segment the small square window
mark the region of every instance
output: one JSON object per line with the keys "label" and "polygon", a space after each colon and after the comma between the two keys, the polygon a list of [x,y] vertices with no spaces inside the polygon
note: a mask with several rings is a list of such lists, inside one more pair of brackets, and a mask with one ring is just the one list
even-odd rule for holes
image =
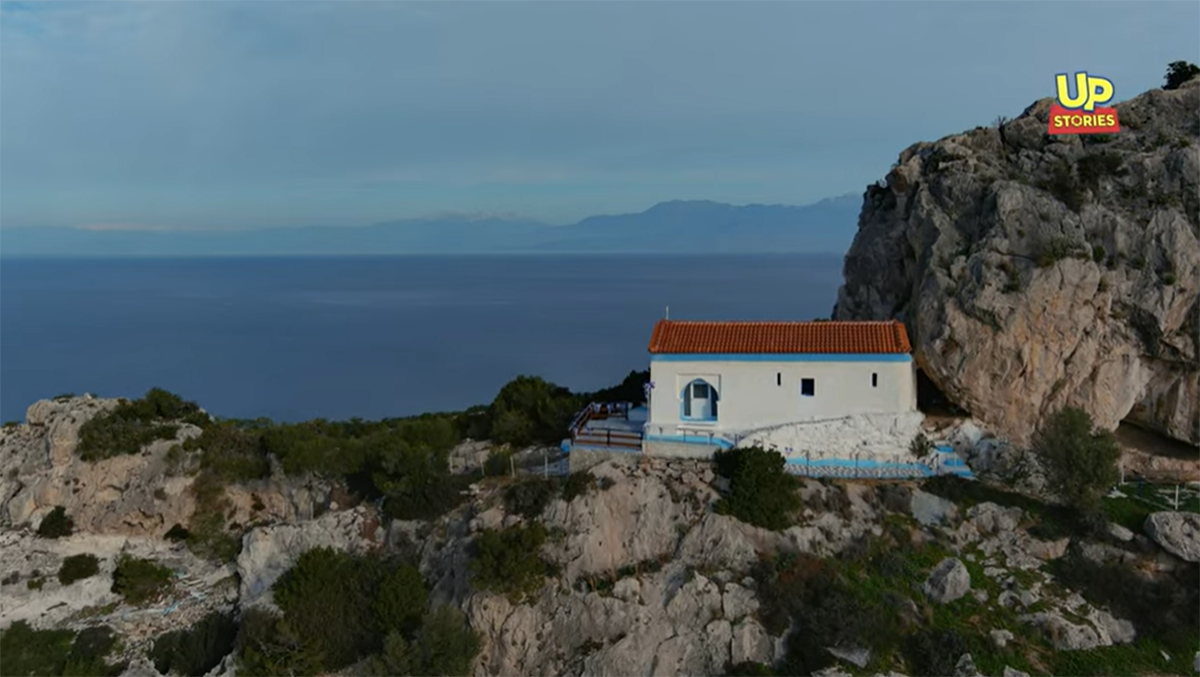
{"label": "small square window", "polygon": [[708,398],[708,384],[704,383],[694,383],[693,386],[692,397],[703,399]]}
{"label": "small square window", "polygon": [[803,378],[801,381],[801,396],[815,396],[815,380],[811,378]]}

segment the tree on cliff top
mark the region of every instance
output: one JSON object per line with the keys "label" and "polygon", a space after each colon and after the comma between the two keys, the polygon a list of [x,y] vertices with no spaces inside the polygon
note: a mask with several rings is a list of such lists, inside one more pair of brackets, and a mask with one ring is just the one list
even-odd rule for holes
{"label": "tree on cliff top", "polygon": [[1094,508],[1105,493],[1119,481],[1120,475],[1117,464],[1120,454],[1120,448],[1111,432],[1095,426],[1089,414],[1078,408],[1064,408],[1047,418],[1035,436],[1032,448],[1044,468],[1048,488],[1069,505],[1083,509]]}
{"label": "tree on cliff top", "polygon": [[1200,74],[1200,68],[1195,64],[1183,61],[1177,61],[1169,64],[1165,78],[1164,90],[1174,90],[1179,88],[1183,84]]}

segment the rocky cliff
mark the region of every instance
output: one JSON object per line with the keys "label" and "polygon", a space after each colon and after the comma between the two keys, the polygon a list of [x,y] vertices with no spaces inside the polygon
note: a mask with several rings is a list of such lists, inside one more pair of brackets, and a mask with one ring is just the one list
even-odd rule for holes
{"label": "rocky cliff", "polygon": [[[475,483],[459,507],[429,521],[388,520],[373,505],[348,499],[340,480],[283,477],[223,487],[230,502],[227,528],[243,535],[235,559],[216,561],[163,538],[163,530],[198,508],[188,489],[195,477],[162,441],[149,444],[139,453],[87,463],[75,451],[81,424],[116,405],[114,400],[71,398],[31,406],[27,423],[0,431],[0,568],[4,570],[0,631],[21,620],[38,629],[112,628],[121,639],[118,656],[130,675],[158,676],[148,656],[163,634],[197,626],[216,612],[241,621],[249,608],[273,606],[273,586],[304,552],[314,548],[412,557],[435,603],[457,606],[481,641],[471,674],[718,675],[741,663],[771,664],[794,653],[796,615],[780,625],[781,597],[799,594],[778,571],[802,577],[835,557],[834,570],[880,599],[903,633],[919,638],[930,618],[948,618],[985,643],[970,645],[994,675],[1019,676],[1012,663],[1035,672],[1053,672],[1054,653],[1130,645],[1143,630],[1121,614],[1138,606],[1106,607],[1103,596],[1059,577],[1056,561],[1127,565],[1149,587],[1194,575],[1200,522],[1194,514],[1157,513],[1147,520],[1143,535],[1114,523],[1100,536],[1069,535],[1051,526],[1050,508],[994,489],[960,505],[931,492],[961,486],[802,481],[797,488],[803,506],[791,527],[777,531],[762,530],[714,510],[728,484],[708,462],[651,460],[608,461],[592,468],[586,489],[553,494],[537,511],[513,511],[507,490],[540,480],[493,476]],[[538,553],[547,565],[540,587],[520,601],[480,585],[472,563],[481,533],[537,523],[550,535]],[[163,593],[139,603],[116,593],[116,563],[127,555],[167,565],[175,577]],[[855,670],[916,667],[921,654],[892,654],[894,646],[861,636],[850,644],[822,647],[835,663]],[[870,607],[844,606],[818,595],[803,612],[840,627],[860,627]],[[74,533],[55,539],[39,536],[37,528],[54,507],[63,507],[76,526]],[[73,583],[54,577],[69,557],[96,556],[99,571]],[[947,647],[956,675],[979,677],[965,645]],[[962,430],[952,435],[965,455],[984,442]],[[230,653],[209,674],[236,674],[237,662]],[[475,458],[486,445],[468,441],[458,453]],[[344,674],[378,674],[357,663]],[[845,675],[835,665],[820,674]]]}
{"label": "rocky cliff", "polygon": [[867,189],[857,235],[846,259],[834,319],[902,319],[908,327],[919,366],[949,399],[1017,442],[1026,442],[1042,417],[1064,406],[1080,406],[1109,429],[1126,420],[1192,443],[1200,442],[1200,367],[1198,363],[1200,234],[1200,82],[1198,78],[1173,91],[1152,90],[1116,106],[1122,130],[1109,136],[1050,136],[1046,133],[1050,98],[1033,103],[1019,118],[906,148],[884,181]]}

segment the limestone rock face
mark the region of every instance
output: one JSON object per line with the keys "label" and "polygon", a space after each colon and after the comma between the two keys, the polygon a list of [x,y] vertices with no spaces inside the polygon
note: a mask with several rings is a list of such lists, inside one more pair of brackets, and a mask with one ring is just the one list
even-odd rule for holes
{"label": "limestone rock face", "polygon": [[28,522],[35,525],[56,506],[62,506],[74,521],[76,530],[96,534],[161,535],[176,523],[186,523],[195,507],[190,491],[191,478],[170,476],[167,457],[171,447],[199,434],[199,428],[187,424],[180,426],[175,439],[154,441],[139,454],[123,455],[95,462],[84,462],[75,454],[80,427],[89,420],[116,407],[119,400],[86,396],[40,401],[28,408],[26,422],[0,432],[0,526],[12,527]]}
{"label": "limestone rock face", "polygon": [[1047,136],[1048,99],[1033,104],[1019,117],[996,128],[983,128],[906,148],[884,183],[867,188],[857,236],[844,261],[844,280],[833,315],[838,320],[899,318],[906,323],[919,367],[954,402],[1016,443],[1025,443],[1043,417],[1064,406],[1082,407],[1104,428],[1129,420],[1191,443],[1200,442],[1200,368],[1198,364],[1200,233],[1200,79],[1173,91],[1152,90],[1116,106],[1124,129],[1111,137]]}
{"label": "limestone rock face", "polygon": [[372,519],[372,508],[360,507],[353,510],[327,513],[316,520],[302,524],[283,524],[252,529],[243,538],[243,547],[237,558],[236,568],[240,581],[240,600],[243,605],[250,605],[268,600],[267,596],[272,585],[305,552],[313,548],[328,547],[353,553],[363,553],[382,546],[383,532],[373,532],[364,526]]}
{"label": "limestone rock face", "polygon": [[1148,536],[1169,552],[1189,562],[1200,562],[1200,514],[1184,512],[1158,512],[1150,515],[1145,522],[1144,529]]}

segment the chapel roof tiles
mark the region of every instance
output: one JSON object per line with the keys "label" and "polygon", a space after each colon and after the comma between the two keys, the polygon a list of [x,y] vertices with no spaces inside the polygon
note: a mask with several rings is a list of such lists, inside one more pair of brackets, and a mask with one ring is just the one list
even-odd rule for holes
{"label": "chapel roof tiles", "polygon": [[806,353],[869,354],[904,354],[912,351],[904,325],[897,321],[684,321],[661,320],[655,324],[649,345],[649,352],[653,354],[709,354],[718,353],[741,354],[802,354]]}

